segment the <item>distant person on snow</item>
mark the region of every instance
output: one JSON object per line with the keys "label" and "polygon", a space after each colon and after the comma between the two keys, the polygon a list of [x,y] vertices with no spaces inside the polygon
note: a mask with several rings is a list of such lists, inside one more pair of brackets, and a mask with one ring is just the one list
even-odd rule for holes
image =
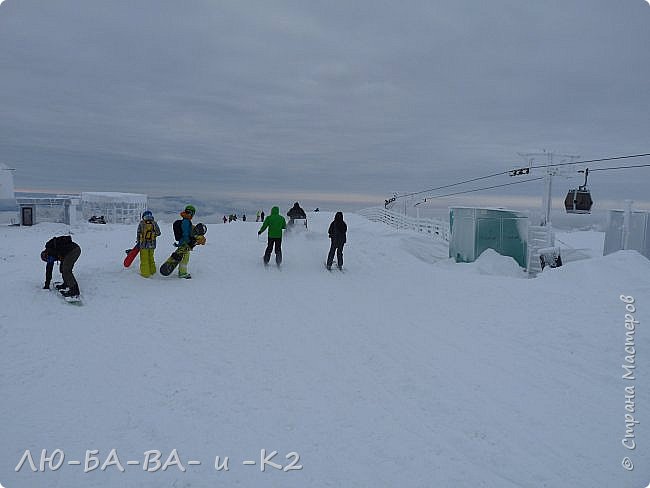
{"label": "distant person on snow", "polygon": [[331,244],[327,259],[326,265],[328,270],[331,270],[335,252],[337,255],[337,265],[338,269],[342,269],[343,263],[343,247],[346,241],[347,225],[343,219],[343,215],[340,211],[335,214],[335,218],[331,223],[328,230],[328,234],[331,240]]}
{"label": "distant person on snow", "polygon": [[[194,206],[188,204],[180,214],[182,218],[181,228],[182,230],[182,235],[177,244],[179,247],[184,244],[190,244],[193,226],[191,220],[195,214],[196,210]],[[178,268],[179,272],[179,278],[191,278],[191,276],[188,272],[188,266],[190,255],[189,251],[183,255],[183,258],[179,264]]]}
{"label": "distant person on snow", "polygon": [[228,220],[226,216],[224,214],[223,221],[224,224],[228,222]]}
{"label": "distant person on snow", "polygon": [[261,211],[260,217],[261,215],[260,221],[263,222],[265,218],[265,212],[263,211]]}
{"label": "distant person on snow", "polygon": [[156,273],[156,268],[154,256],[156,245],[156,238],[161,235],[161,231],[150,210],[146,210],[143,214],[137,230],[137,242],[140,249],[139,253],[140,259],[140,275],[147,278]]}
{"label": "distant person on snow", "polygon": [[293,223],[294,219],[307,219],[305,211],[301,208],[298,202],[295,202],[293,206],[287,213],[287,215],[290,219],[290,224]]}
{"label": "distant person on snow", "polygon": [[242,221],[246,222],[244,221],[246,221],[246,216],[244,213],[242,216]]}
{"label": "distant person on snow", "polygon": [[261,235],[268,227],[268,241],[263,260],[265,265],[268,265],[273,248],[275,247],[276,263],[279,267],[282,261],[282,253],[281,249],[282,233],[283,229],[286,229],[286,220],[279,214],[279,207],[275,206],[271,209],[271,213],[264,221],[262,227],[258,230],[258,235]]}
{"label": "distant person on snow", "polygon": [[79,245],[73,242],[71,237],[68,235],[51,238],[46,244],[45,248],[41,253],[41,259],[46,263],[46,275],[44,289],[49,289],[52,277],[52,273],[55,261],[60,261],[60,270],[63,280],[63,284],[55,286],[64,297],[78,297],[80,293],[79,287],[72,271],[75,264],[81,253],[81,249]]}
{"label": "distant person on snow", "polygon": [[258,210],[256,214],[256,222],[259,222],[260,220],[260,211]]}

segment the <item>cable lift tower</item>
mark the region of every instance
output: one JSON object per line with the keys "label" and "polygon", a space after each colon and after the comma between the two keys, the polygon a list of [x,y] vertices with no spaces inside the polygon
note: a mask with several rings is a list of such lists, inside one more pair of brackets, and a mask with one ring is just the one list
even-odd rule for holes
{"label": "cable lift tower", "polygon": [[568,173],[563,173],[561,164],[573,162],[579,159],[580,155],[564,154],[560,154],[544,150],[541,152],[517,153],[527,161],[528,166],[523,168],[512,170],[509,175],[513,176],[529,173],[535,162],[539,162],[545,165],[544,190],[542,197],[542,218],[539,226],[547,227],[551,227],[552,188],[553,177],[559,175],[568,176]]}

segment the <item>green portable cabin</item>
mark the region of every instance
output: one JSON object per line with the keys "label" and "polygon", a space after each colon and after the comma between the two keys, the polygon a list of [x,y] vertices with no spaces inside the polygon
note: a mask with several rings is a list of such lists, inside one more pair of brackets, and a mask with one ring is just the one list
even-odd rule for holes
{"label": "green portable cabin", "polygon": [[527,250],[528,216],[522,212],[500,209],[465,207],[450,207],[450,233],[449,256],[454,258],[456,262],[474,262],[486,249],[490,248],[502,255],[512,257],[523,268],[527,268]]}

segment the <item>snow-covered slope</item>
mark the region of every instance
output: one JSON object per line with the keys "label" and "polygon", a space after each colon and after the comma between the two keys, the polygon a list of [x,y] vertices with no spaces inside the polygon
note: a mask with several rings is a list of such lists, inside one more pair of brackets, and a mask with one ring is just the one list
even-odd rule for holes
{"label": "snow-covered slope", "polygon": [[[131,269],[122,269],[123,252],[135,239],[135,227],[83,224],[72,232],[84,250],[75,270],[85,302],[81,308],[64,303],[55,293],[43,290],[44,266],[38,256],[46,240],[67,230],[56,224],[0,229],[0,419],[0,483],[7,487],[208,487],[212,486],[359,487],[643,487],[650,481],[650,333],[650,262],[632,251],[574,262],[530,280],[522,278],[509,259],[488,252],[473,264],[450,263],[445,245],[414,233],[395,231],[352,214],[345,214],[349,229],[344,272],[326,272],[323,264],[329,245],[326,232],[332,213],[310,214],[310,231],[285,235],[283,268],[261,266],[264,243],[254,222],[210,225],[207,245],[197,248],[189,261],[193,280],[138,276],[136,261]],[[626,310],[620,294],[636,298],[635,380],[624,380]],[[58,449],[65,451],[65,462],[56,472],[32,473],[27,461],[18,473],[14,471],[28,448],[38,469],[42,449]],[[635,386],[635,450],[625,450],[625,386]],[[142,470],[146,451],[159,450],[164,463],[175,448],[185,472],[174,465],[152,473]],[[103,464],[113,448],[125,472],[114,465],[84,473],[85,450],[96,450]],[[300,455],[301,470],[260,469],[260,450],[279,451],[272,461],[286,467]],[[163,224],[156,254],[158,266],[172,251],[171,224]],[[216,471],[215,456],[229,457],[229,471]],[[620,465],[627,455],[636,466],[631,472]],[[577,233],[570,242],[580,247]]]}

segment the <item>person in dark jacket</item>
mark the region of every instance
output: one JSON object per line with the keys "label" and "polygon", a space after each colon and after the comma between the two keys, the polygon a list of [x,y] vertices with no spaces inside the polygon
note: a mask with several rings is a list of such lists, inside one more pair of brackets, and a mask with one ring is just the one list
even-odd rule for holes
{"label": "person in dark jacket", "polygon": [[292,223],[294,219],[307,219],[305,211],[301,208],[298,202],[295,202],[293,206],[287,213],[287,215],[290,219],[290,223]]}
{"label": "person in dark jacket", "polygon": [[271,209],[271,214],[265,218],[263,223],[257,234],[260,235],[268,228],[268,242],[263,259],[265,265],[268,265],[273,248],[275,247],[276,263],[279,267],[282,261],[282,252],[281,248],[282,234],[283,229],[286,229],[286,220],[279,214],[279,207],[275,206]]}
{"label": "person in dark jacket", "polygon": [[335,251],[337,255],[337,265],[339,269],[342,269],[343,263],[343,247],[346,241],[347,225],[343,219],[343,215],[340,211],[335,214],[335,218],[331,223],[328,230],[328,234],[331,240],[331,244],[326,263],[327,269],[331,270],[332,267]]}
{"label": "person in dark jacket", "polygon": [[72,271],[75,264],[81,253],[81,249],[79,245],[73,242],[69,235],[55,237],[51,239],[46,243],[45,248],[41,253],[41,259],[46,263],[46,275],[44,289],[49,289],[52,277],[52,273],[55,261],[60,261],[60,271],[63,279],[63,283],[57,287],[65,297],[78,297],[80,293],[79,287]]}

